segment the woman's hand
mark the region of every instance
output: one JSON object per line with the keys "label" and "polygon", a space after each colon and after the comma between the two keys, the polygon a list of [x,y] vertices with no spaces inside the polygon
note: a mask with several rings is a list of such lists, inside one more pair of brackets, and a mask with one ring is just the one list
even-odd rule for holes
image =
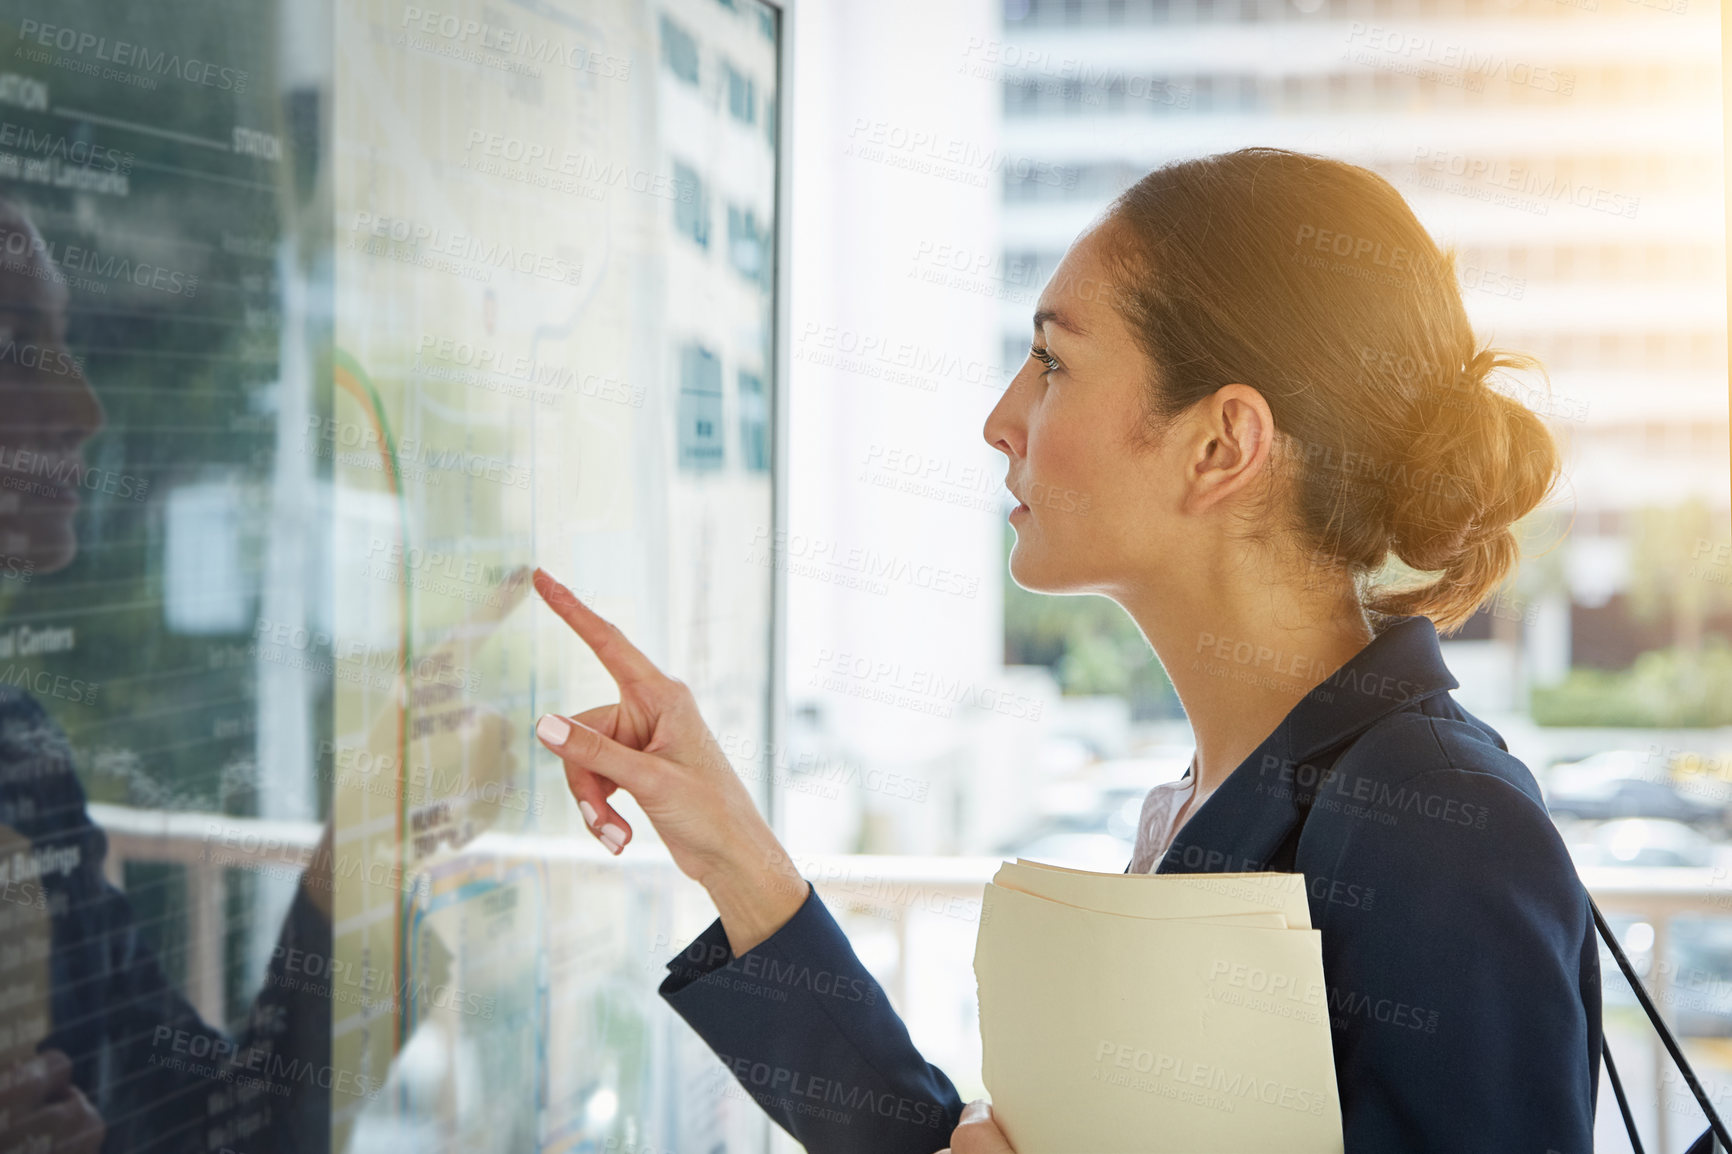
{"label": "woman's hand", "polygon": [[[398,669],[387,692],[377,699],[360,747],[346,752],[365,752],[370,768],[338,771],[338,790],[386,788],[394,795],[410,791],[407,766],[461,766],[462,779],[477,787],[460,797],[446,797],[450,821],[436,831],[435,845],[448,844],[454,851],[496,823],[502,805],[488,798],[490,787],[500,790],[493,797],[507,796],[517,762],[515,725],[476,694],[463,692],[466,683],[476,676],[475,654],[527,594],[529,572],[525,566],[507,572],[473,616],[448,630],[440,641]],[[326,820],[320,840],[299,882],[314,908],[328,921],[334,916],[334,821]],[[409,741],[409,753],[395,772],[383,769],[394,764],[405,711],[418,699],[416,721],[437,721],[426,734]],[[446,786],[428,789],[423,800],[430,801],[449,792]],[[346,860],[344,874],[357,863]],[[389,775],[375,783],[373,774]]]}
{"label": "woman's hand", "polygon": [[784,925],[806,899],[807,887],[704,722],[688,687],[657,669],[616,627],[596,614],[560,583],[537,568],[533,584],[542,598],[593,651],[619,687],[620,701],[567,717],[548,713],[537,722],[537,737],[564,760],[568,784],[592,833],[617,855],[631,839],[631,826],[607,801],[618,787],[628,791],[650,819],[680,870],[709,889],[736,957]]}
{"label": "woman's hand", "polygon": [[966,1105],[951,1139],[951,1145],[938,1154],[1015,1154],[1014,1150],[993,1119],[990,1103],[985,1099],[977,1099]]}
{"label": "woman's hand", "polygon": [[26,1060],[0,1069],[0,1148],[57,1154],[96,1154],[105,1140],[105,1124],[95,1108],[71,1080],[72,1064],[64,1052],[52,1049],[38,1052]]}

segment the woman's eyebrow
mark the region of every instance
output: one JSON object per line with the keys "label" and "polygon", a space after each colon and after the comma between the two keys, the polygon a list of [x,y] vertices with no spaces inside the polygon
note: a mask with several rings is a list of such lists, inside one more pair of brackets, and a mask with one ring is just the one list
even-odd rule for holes
{"label": "woman's eyebrow", "polygon": [[1042,309],[1036,311],[1033,316],[1033,327],[1038,331],[1048,320],[1077,336],[1087,336],[1088,333],[1063,314],[1054,309]]}

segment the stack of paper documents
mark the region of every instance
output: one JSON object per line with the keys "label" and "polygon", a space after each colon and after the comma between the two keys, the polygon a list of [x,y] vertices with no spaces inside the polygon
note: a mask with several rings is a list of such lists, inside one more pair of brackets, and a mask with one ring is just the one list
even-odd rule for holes
{"label": "stack of paper documents", "polygon": [[986,889],[974,962],[979,992],[984,1078],[997,1123],[1019,1154],[1235,1154],[1269,1149],[1298,1154],[1341,1154],[1343,1142],[1318,931],[1311,929],[1302,874],[1102,874],[1021,860],[1003,865]]}

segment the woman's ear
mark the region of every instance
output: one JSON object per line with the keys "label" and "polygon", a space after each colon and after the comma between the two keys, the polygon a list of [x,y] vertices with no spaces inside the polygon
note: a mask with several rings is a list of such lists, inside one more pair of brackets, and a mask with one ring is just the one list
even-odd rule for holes
{"label": "woman's ear", "polygon": [[1189,458],[1185,507],[1187,512],[1201,512],[1245,489],[1263,472],[1271,454],[1275,429],[1271,411],[1263,395],[1249,386],[1236,383],[1225,385],[1197,405],[1194,425],[1189,434],[1195,447]]}

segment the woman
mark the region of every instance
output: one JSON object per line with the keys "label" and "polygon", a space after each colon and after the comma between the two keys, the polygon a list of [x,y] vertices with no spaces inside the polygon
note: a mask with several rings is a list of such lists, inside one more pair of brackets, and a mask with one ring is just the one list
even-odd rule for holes
{"label": "woman", "polygon": [[[1493,370],[1533,364],[1477,345],[1451,267],[1390,184],[1354,165],[1277,150],[1252,149],[1162,167],[1126,191],[1069,249],[1037,303],[1031,354],[985,422],[985,439],[1006,455],[1017,536],[1009,571],[1031,591],[1108,595],[1134,618],[1172,680],[1196,735],[1196,756],[1185,782],[1150,791],[1131,868],[1162,872],[1301,871],[1321,940],[1347,1151],[1589,1152],[1601,1046],[1598,958],[1586,897],[1530,774],[1493,730],[1455,705],[1436,636],[1463,623],[1500,584],[1519,553],[1510,526],[1545,498],[1560,472],[1554,443],[1534,413],[1486,386]],[[685,873],[707,886],[721,916],[671,967],[661,991],[771,1114],[811,1150],[978,1154],[1011,1149],[983,1103],[964,1112],[950,1080],[926,1061],[757,812],[684,689],[551,579],[538,573],[537,588],[616,676],[621,703],[539,722],[593,831],[617,854],[631,831],[606,800],[617,786],[634,795]],[[1416,575],[1392,586],[1369,580],[1393,556]],[[728,988],[744,972],[785,996],[761,999]],[[1047,502],[1043,493],[1088,493],[1086,516]]]}
{"label": "woman", "polygon": [[[168,1154],[208,1150],[309,1152],[329,1149],[330,1090],[300,1072],[329,1069],[330,989],[326,975],[290,974],[290,959],[329,957],[331,949],[330,827],[296,888],[261,985],[235,1037],[202,1019],[159,959],[155,942],[166,935],[159,917],[141,917],[128,894],[109,882],[108,835],[91,820],[74,746],[36,693],[51,696],[45,672],[19,681],[21,667],[7,661],[0,693],[0,909],[0,1150],[92,1154],[100,1149]],[[0,574],[35,579],[67,571],[77,558],[80,490],[102,488],[83,448],[104,426],[105,412],[67,338],[71,296],[24,204],[0,198],[0,400]],[[32,940],[47,952],[40,986],[28,981]],[[0,630],[29,617],[6,618],[8,590],[0,585]]]}

